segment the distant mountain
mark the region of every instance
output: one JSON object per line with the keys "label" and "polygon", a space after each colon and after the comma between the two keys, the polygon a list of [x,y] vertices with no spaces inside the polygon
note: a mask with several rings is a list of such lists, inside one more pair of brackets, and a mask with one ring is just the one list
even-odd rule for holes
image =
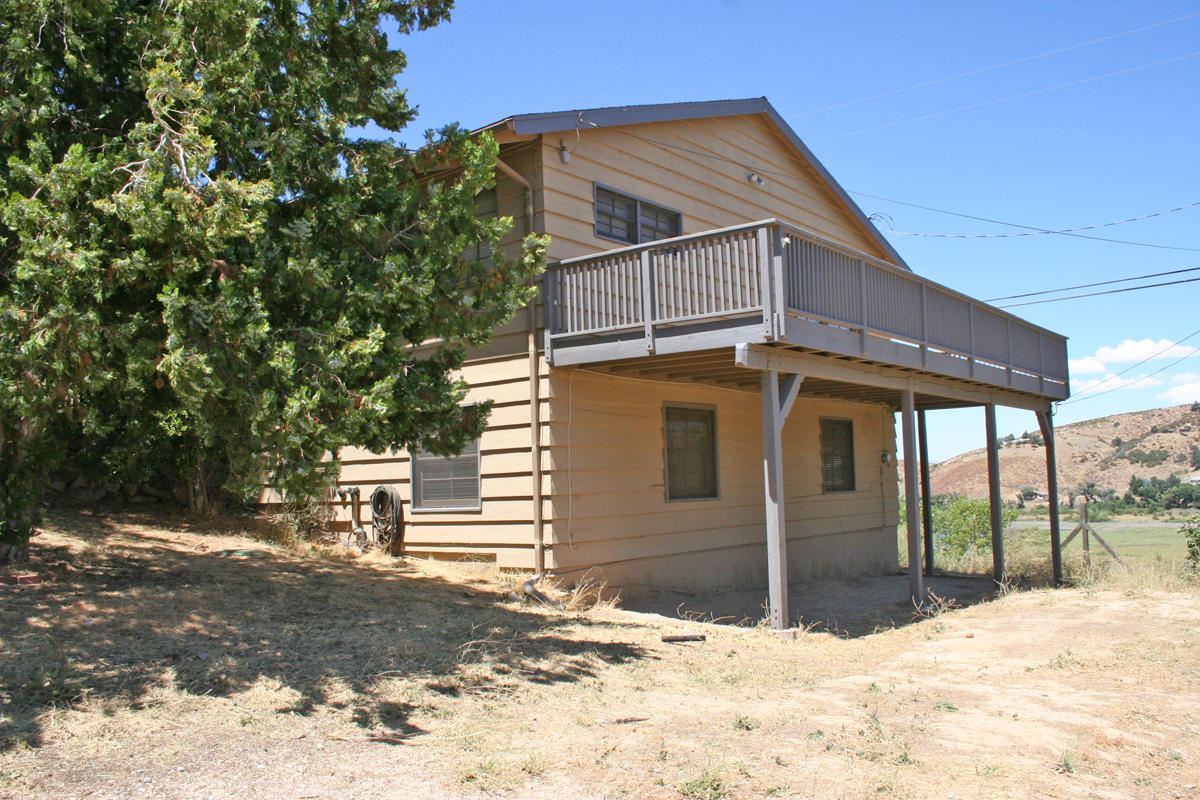
{"label": "distant mountain", "polygon": [[[1184,479],[1200,468],[1200,403],[1109,416],[1062,426],[1055,431],[1060,496],[1086,483],[1095,483],[1099,490],[1110,489],[1121,495],[1126,491],[1132,476],[1166,478],[1174,473]],[[1010,501],[1022,488],[1031,487],[1046,493],[1045,451],[1035,427],[1028,436],[1001,442],[1000,457],[1001,495]],[[983,498],[988,495],[986,450],[978,449],[952,457],[934,466],[931,473],[931,487],[934,494],[955,494]],[[900,476],[903,482],[903,463]]]}

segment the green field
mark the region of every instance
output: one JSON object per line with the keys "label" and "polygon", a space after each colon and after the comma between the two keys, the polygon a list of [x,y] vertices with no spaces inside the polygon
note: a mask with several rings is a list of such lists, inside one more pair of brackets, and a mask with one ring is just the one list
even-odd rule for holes
{"label": "green field", "polygon": [[[1093,527],[1114,550],[1125,560],[1157,559],[1182,562],[1186,553],[1185,543],[1177,523],[1134,520],[1117,520],[1091,523]],[[1010,527],[1008,533],[1042,531],[1048,539],[1049,522],[1019,520]],[[1077,557],[1082,551],[1081,533],[1063,550],[1066,557]],[[1094,539],[1091,543],[1091,556],[1098,561],[1109,560],[1109,556]],[[1064,520],[1062,524],[1062,535],[1065,540],[1075,526],[1076,522]]]}

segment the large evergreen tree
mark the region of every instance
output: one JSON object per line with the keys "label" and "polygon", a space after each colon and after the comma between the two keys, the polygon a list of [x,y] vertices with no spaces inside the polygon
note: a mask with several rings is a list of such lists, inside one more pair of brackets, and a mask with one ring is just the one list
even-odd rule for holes
{"label": "large evergreen tree", "polygon": [[400,132],[415,116],[395,78],[406,63],[384,31],[406,33],[448,20],[450,0],[154,0],[4,0],[0,5],[0,552],[0,560],[22,553],[46,479],[69,449],[115,478],[140,478],[165,468],[202,489],[214,464],[228,487],[248,491],[270,473],[285,492],[300,496],[320,490],[320,457],[352,442],[376,449],[413,445],[450,453],[480,432],[487,408],[460,406],[464,387],[450,377],[468,345],[480,342],[531,298],[530,282],[545,257],[539,240],[529,239],[516,260],[477,264],[460,255],[475,241],[497,242],[508,222],[475,219],[473,197],[493,181],[495,143],[450,127],[427,135],[413,150],[348,134],[371,121],[386,131]]}

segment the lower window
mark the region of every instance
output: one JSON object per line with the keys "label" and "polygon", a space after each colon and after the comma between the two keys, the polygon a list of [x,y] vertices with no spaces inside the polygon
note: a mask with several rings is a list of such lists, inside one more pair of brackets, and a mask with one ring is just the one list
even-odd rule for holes
{"label": "lower window", "polygon": [[481,508],[479,439],[475,439],[460,455],[447,457],[414,451],[411,458],[412,506],[414,510],[473,510]]}
{"label": "lower window", "polygon": [[665,448],[667,500],[717,498],[716,412],[713,408],[681,406],[668,406],[664,408],[665,422]]}
{"label": "lower window", "polygon": [[855,490],[855,477],[853,431],[852,421],[848,420],[821,418],[820,423],[820,431],[822,462],[822,479],[824,492],[842,492]]}

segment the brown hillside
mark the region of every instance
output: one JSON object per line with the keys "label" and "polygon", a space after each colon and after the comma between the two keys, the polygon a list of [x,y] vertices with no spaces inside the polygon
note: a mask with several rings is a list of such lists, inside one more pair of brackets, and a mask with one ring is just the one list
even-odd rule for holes
{"label": "brown hillside", "polygon": [[[1060,493],[1064,494],[1085,483],[1094,482],[1099,490],[1111,489],[1119,494],[1126,492],[1132,476],[1166,478],[1173,474],[1185,477],[1193,472],[1192,446],[1200,447],[1200,410],[1194,410],[1191,404],[1109,416],[1068,425],[1055,429]],[[1010,500],[1023,487],[1034,487],[1040,492],[1046,492],[1045,450],[1041,445],[1022,438],[1012,442],[1001,442],[1000,465],[1002,496]],[[934,466],[931,476],[933,494],[957,494],[980,498],[988,496],[986,450],[976,449],[953,457]],[[1167,458],[1156,466],[1136,462],[1141,453],[1152,453],[1158,450],[1166,451]]]}

